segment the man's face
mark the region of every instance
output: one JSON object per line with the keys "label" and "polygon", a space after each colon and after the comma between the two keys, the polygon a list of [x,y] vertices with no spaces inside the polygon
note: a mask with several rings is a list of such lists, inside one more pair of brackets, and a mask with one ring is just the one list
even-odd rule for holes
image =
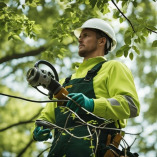
{"label": "man's face", "polygon": [[98,39],[96,38],[96,34],[95,32],[90,30],[91,29],[83,29],[80,35],[79,40],[79,56],[81,57],[85,57],[85,58],[91,55],[97,50],[97,45]]}

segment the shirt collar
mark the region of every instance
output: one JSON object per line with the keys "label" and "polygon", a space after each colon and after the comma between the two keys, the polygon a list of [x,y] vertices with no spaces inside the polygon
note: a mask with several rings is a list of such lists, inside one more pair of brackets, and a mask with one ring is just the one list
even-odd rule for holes
{"label": "shirt collar", "polygon": [[90,58],[88,59],[83,61],[83,62],[78,64],[78,62],[75,68],[77,71],[78,67],[79,69],[83,69],[89,66],[89,65],[93,65],[93,66],[101,62],[106,60],[106,58],[102,56],[96,56],[98,57]]}

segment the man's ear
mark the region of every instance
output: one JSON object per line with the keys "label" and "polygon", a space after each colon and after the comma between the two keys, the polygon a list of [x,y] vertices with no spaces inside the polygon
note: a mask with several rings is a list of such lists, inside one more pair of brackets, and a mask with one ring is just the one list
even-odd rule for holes
{"label": "man's ear", "polygon": [[104,46],[106,43],[106,39],[107,38],[103,37],[99,39],[98,43],[100,46]]}

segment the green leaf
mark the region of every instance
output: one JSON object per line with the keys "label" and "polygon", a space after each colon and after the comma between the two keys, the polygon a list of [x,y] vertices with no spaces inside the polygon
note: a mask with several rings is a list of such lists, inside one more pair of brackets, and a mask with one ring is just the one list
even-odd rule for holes
{"label": "green leaf", "polygon": [[118,11],[115,9],[113,14],[113,18],[117,19],[118,17],[119,19],[119,13],[120,15],[119,11]]}
{"label": "green leaf", "polygon": [[4,28],[5,32],[8,32],[8,23],[6,23]]}
{"label": "green leaf", "polygon": [[7,6],[4,2],[0,2],[0,9],[5,8],[3,7],[7,7]]}
{"label": "green leaf", "polygon": [[140,43],[141,40],[138,36],[138,38],[134,40],[134,42],[139,43]]}
{"label": "green leaf", "polygon": [[60,54],[56,55],[59,57],[57,58],[63,59],[63,56]]}
{"label": "green leaf", "polygon": [[90,140],[90,138],[86,137],[84,137],[83,140]]}
{"label": "green leaf", "polygon": [[99,123],[95,120],[91,120],[87,122],[87,123],[95,125],[96,124],[97,124]]}
{"label": "green leaf", "polygon": [[124,52],[124,57],[127,57],[128,56],[128,52],[130,51],[126,50]]}
{"label": "green leaf", "polygon": [[131,43],[131,39],[133,35],[133,32],[129,30],[128,29],[125,33],[124,38],[125,43],[128,45],[132,44]]}
{"label": "green leaf", "polygon": [[97,6],[100,10],[102,7],[102,2],[100,1],[98,1]]}
{"label": "green leaf", "polygon": [[36,34],[40,34],[41,33],[41,29],[42,29],[40,25],[35,25],[33,26],[33,30]]}
{"label": "green leaf", "polygon": [[23,3],[22,8],[25,9],[25,5]]}
{"label": "green leaf", "polygon": [[28,0],[30,4],[31,2],[32,4],[33,0]]}
{"label": "green leaf", "polygon": [[73,131],[74,129],[75,128],[70,128],[69,131]]}
{"label": "green leaf", "polygon": [[140,36],[140,39],[144,41],[145,41],[145,38],[142,36]]}
{"label": "green leaf", "polygon": [[77,117],[76,116],[73,112],[71,115],[71,116],[73,120]]}
{"label": "green leaf", "polygon": [[126,44],[130,45],[131,43],[131,37],[129,36],[125,38],[124,41]]}
{"label": "green leaf", "polygon": [[97,0],[90,0],[90,4],[92,7],[93,8],[94,8],[97,2]]}
{"label": "green leaf", "polygon": [[134,57],[134,56],[132,52],[129,54],[129,57],[132,61]]}
{"label": "green leaf", "polygon": [[128,1],[123,1],[122,3],[122,7],[124,7],[124,6],[127,2]]}
{"label": "green leaf", "polygon": [[12,35],[12,37],[13,39],[21,41],[21,38],[17,35],[16,34]]}
{"label": "green leaf", "polygon": [[101,13],[106,14],[110,12],[109,5],[108,3],[105,3],[103,9],[102,8],[103,12]]}
{"label": "green leaf", "polygon": [[139,56],[140,52],[139,49],[135,46],[132,46],[132,47]]}
{"label": "green leaf", "polygon": [[140,37],[137,39],[140,44],[141,42],[141,41]]}
{"label": "green leaf", "polygon": [[152,47],[157,47],[157,40],[155,40],[154,42],[153,40]]}
{"label": "green leaf", "polygon": [[124,52],[120,49],[120,50],[117,51],[116,54],[117,57],[121,57],[122,56]]}
{"label": "green leaf", "polygon": [[119,19],[120,23],[124,22],[123,21],[123,18],[121,16]]}
{"label": "green leaf", "polygon": [[125,50],[129,50],[130,49],[129,45],[124,45],[119,49],[124,51]]}
{"label": "green leaf", "polygon": [[133,31],[129,29],[125,32],[125,36],[132,36],[133,35]]}
{"label": "green leaf", "polygon": [[147,27],[152,30],[157,30],[157,28],[155,26],[149,25]]}
{"label": "green leaf", "polygon": [[89,5],[90,4],[89,0],[85,0],[85,4]]}
{"label": "green leaf", "polygon": [[104,0],[102,1],[104,6],[105,3],[108,3],[108,0]]}
{"label": "green leaf", "polygon": [[12,38],[12,36],[10,36],[9,35],[8,40],[11,40]]}
{"label": "green leaf", "polygon": [[134,1],[133,2],[134,7],[137,7],[137,3],[138,2]]}
{"label": "green leaf", "polygon": [[129,56],[128,55],[129,49],[132,48],[128,45],[125,45],[121,47],[120,50],[121,51],[123,52],[125,57]]}
{"label": "green leaf", "polygon": [[67,135],[65,134],[67,133],[62,133],[63,136]]}
{"label": "green leaf", "polygon": [[95,148],[95,146],[91,146],[88,148],[93,149]]}

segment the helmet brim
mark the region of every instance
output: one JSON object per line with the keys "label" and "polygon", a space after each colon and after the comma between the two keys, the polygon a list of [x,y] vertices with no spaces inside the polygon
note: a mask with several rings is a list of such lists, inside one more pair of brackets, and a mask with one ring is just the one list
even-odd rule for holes
{"label": "helmet brim", "polygon": [[83,28],[80,27],[80,28],[75,29],[74,32],[74,34],[78,39],[80,35],[83,29]]}

